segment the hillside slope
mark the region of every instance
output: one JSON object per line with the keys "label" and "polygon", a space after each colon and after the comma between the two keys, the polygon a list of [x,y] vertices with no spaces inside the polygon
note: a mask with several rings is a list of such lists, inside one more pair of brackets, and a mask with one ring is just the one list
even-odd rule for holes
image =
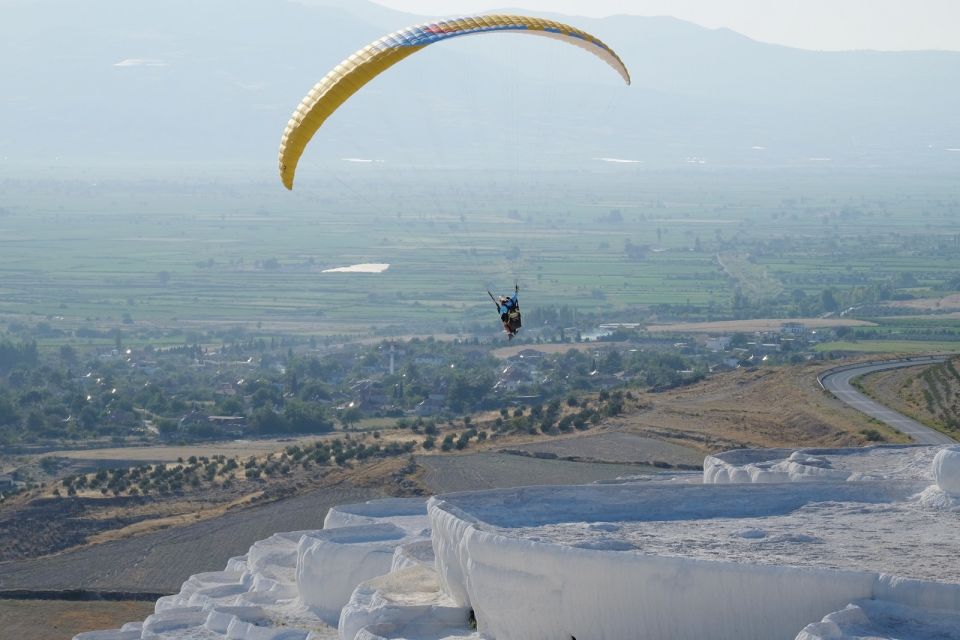
{"label": "hillside slope", "polygon": [[960,362],[956,357],[942,364],[893,369],[870,374],[854,380],[853,384],[861,391],[875,400],[925,425],[939,430],[956,439],[960,436],[958,421],[960,414],[960,381],[956,376]]}
{"label": "hillside slope", "polygon": [[711,377],[700,383],[660,394],[645,394],[639,402],[646,405],[615,420],[623,428],[637,433],[656,436],[711,452],[740,447],[830,447],[859,446],[872,442],[902,443],[908,441],[903,435],[874,421],[823,392],[816,382],[816,375],[831,365],[811,364],[790,367],[741,370]]}

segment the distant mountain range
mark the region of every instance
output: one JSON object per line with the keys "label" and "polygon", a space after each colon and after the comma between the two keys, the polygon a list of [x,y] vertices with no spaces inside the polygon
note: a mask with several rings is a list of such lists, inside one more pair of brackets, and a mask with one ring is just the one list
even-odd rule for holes
{"label": "distant mountain range", "polygon": [[[710,30],[674,19],[623,16],[600,19],[552,16],[591,31],[617,50],[630,69],[635,83],[628,88],[598,60],[562,43],[505,34],[446,41],[405,61],[358,93],[321,131],[300,166],[321,168],[344,158],[378,160],[408,167],[570,169],[624,166],[868,166],[960,169],[960,127],[960,52],[812,52],[756,42],[729,30]],[[401,13],[361,0],[203,0],[84,0],[0,0],[0,167],[52,164],[145,167],[159,163],[210,168],[238,166],[272,175],[281,132],[300,98],[337,62],[386,32],[429,19]]]}

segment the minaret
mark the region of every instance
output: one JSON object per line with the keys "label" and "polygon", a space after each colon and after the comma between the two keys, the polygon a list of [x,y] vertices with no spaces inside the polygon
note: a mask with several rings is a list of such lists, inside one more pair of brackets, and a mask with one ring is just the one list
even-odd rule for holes
{"label": "minaret", "polygon": [[390,347],[389,375],[394,375],[394,355],[395,343],[391,342]]}

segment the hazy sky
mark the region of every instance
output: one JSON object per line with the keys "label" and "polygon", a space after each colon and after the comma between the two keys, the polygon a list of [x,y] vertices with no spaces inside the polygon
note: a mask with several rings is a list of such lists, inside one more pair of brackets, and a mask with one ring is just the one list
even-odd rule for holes
{"label": "hazy sky", "polygon": [[727,27],[758,40],[811,49],[878,49],[882,50],[935,49],[960,50],[960,0],[499,0],[374,0],[383,5],[424,15],[445,15],[493,10],[508,7],[597,17],[625,13],[640,15],[670,15],[708,27]]}

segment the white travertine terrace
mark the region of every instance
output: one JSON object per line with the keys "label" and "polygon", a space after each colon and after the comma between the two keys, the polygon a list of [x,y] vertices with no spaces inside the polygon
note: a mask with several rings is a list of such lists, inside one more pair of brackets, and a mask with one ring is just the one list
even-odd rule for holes
{"label": "white travertine terrace", "polygon": [[323,640],[553,639],[557,638],[831,640],[918,638],[960,640],[960,497],[960,447],[897,447],[827,450],[738,450],[707,458],[703,484],[631,481],[570,487],[529,487],[442,495],[429,499],[392,499],[331,508],[320,530],[278,534],[253,545],[246,556],[231,559],[224,571],[192,575],[178,594],[158,600],[155,615],[117,630],[79,634],[78,640],[184,639]]}

